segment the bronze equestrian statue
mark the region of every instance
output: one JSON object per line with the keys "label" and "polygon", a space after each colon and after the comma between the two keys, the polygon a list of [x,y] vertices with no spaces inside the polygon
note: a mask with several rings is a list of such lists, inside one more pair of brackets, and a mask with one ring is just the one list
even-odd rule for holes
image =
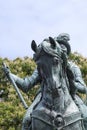
{"label": "bronze equestrian statue", "polygon": [[[12,74],[11,75],[14,79],[19,88],[26,92],[32,87],[39,82],[41,82],[41,88],[36,97],[34,101],[27,111],[25,116],[23,120],[23,130],[30,130],[33,125],[32,130],[36,130],[41,129],[39,130],[48,129],[46,130],[62,129],[66,130],[71,129],[71,130],[76,129],[82,130],[84,129],[82,123],[81,118],[84,118],[85,129],[86,127],[86,119],[87,115],[85,111],[85,115],[84,113],[85,110],[87,110],[86,106],[84,104],[78,96],[76,96],[76,92],[78,91],[84,93],[87,91],[86,86],[83,80],[82,79],[81,73],[79,69],[74,63],[70,62],[67,61],[68,55],[70,54],[71,50],[70,46],[68,42],[70,40],[68,34],[61,34],[53,40],[52,38],[46,39],[37,47],[35,41],[32,41],[32,48],[35,52],[34,56],[34,60],[35,60],[37,65],[37,69],[34,72],[31,77],[27,77],[24,79],[22,79]],[[31,117],[30,115],[31,112]],[[67,115],[70,114],[69,116]]]}

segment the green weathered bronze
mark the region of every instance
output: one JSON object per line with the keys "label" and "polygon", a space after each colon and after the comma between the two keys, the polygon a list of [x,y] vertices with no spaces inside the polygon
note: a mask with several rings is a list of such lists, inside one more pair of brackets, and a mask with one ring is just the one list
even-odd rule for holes
{"label": "green weathered bronze", "polygon": [[37,94],[37,95],[31,106],[28,109],[24,117],[23,121],[22,130],[73,130],[86,130],[87,128],[87,107],[79,97],[77,94],[78,91],[82,93],[87,93],[87,89],[85,84],[82,78],[80,68],[72,62],[68,61],[68,57],[71,51],[71,46],[70,48],[69,42],[70,38],[69,35],[64,33],[65,34],[60,34],[59,36],[54,38],[54,39],[50,37],[46,39],[38,46],[37,45],[35,41],[33,39],[31,46],[34,52],[34,57],[33,57],[37,65],[37,67],[33,73],[31,77],[25,77],[24,79],[20,78],[15,75],[11,73],[10,74],[10,75],[14,80],[17,85],[22,91],[26,92],[30,89],[35,85],[39,83],[41,83],[41,87]]}

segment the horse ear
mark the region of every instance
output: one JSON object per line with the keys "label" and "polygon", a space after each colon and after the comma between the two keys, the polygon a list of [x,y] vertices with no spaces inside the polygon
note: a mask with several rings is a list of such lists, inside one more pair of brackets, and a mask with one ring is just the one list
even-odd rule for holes
{"label": "horse ear", "polygon": [[32,49],[35,53],[37,50],[37,45],[35,41],[33,40],[32,39],[31,46]]}
{"label": "horse ear", "polygon": [[56,44],[55,40],[51,37],[49,37],[49,42],[50,40],[51,46],[54,50],[56,46]]}

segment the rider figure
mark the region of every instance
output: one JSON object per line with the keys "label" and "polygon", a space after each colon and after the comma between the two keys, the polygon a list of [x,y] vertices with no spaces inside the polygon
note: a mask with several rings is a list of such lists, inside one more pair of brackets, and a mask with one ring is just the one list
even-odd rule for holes
{"label": "rider figure", "polygon": [[[67,76],[69,80],[70,86],[70,92],[73,98],[74,96],[75,98],[76,92],[77,91],[78,91],[82,93],[86,93],[87,91],[86,85],[85,84],[82,78],[80,69],[79,68],[79,67],[72,62],[70,61],[68,61],[67,66]],[[16,83],[21,90],[25,92],[28,92],[32,87],[40,82],[41,82],[41,78],[38,73],[37,68],[36,68],[32,75],[30,76],[32,77],[25,77],[24,79],[20,78],[17,76],[11,73],[11,75],[14,79]],[[60,44],[62,49],[63,49],[63,52],[65,55],[67,59],[71,51],[71,50],[68,40],[69,42],[70,38],[68,34],[64,33],[62,34],[61,34],[57,37],[54,38],[54,40],[55,40]],[[41,93],[40,91],[42,90],[40,90],[32,104],[27,111],[24,117],[22,126],[22,130],[27,130],[29,129],[30,121],[31,123],[30,113],[32,113],[32,111],[35,105],[40,101],[41,97]],[[87,112],[87,109],[83,102],[78,98],[79,99],[79,103],[76,104],[82,104],[80,105],[83,110],[84,105],[86,109]],[[87,116],[86,112],[85,115],[86,113],[85,117],[84,114],[81,110],[81,114],[82,113],[84,118],[86,118]],[[78,101],[76,97],[77,103]]]}
{"label": "rider figure", "polygon": [[[80,70],[78,66],[73,62],[68,60],[67,67],[67,71],[66,69],[68,78],[70,85],[70,89],[71,95],[75,94],[76,92],[76,90],[80,92],[81,93],[86,93],[87,92],[87,88],[85,83],[84,82],[82,78],[82,75]],[[70,45],[68,41],[70,40],[70,38],[69,34],[65,33],[61,33],[63,34],[59,34],[59,36],[54,38],[61,46],[61,47],[63,50],[63,52],[66,56],[68,59],[70,52],[71,54],[71,49]]]}
{"label": "rider figure", "polygon": [[[67,71],[67,75],[69,83],[70,89],[70,93],[75,102],[79,109],[81,113],[84,120],[84,125],[87,130],[87,107],[79,97],[79,96],[76,95],[76,93],[77,91],[84,94],[87,94],[87,89],[86,85],[83,80],[82,77],[81,71],[80,70],[78,66],[73,62],[68,60],[66,71]],[[63,49],[63,51],[67,58],[68,58],[69,55],[71,51],[71,50],[68,40],[69,42],[70,38],[69,34],[63,33],[61,34],[57,37],[53,38],[59,43],[60,43],[60,44]],[[65,47],[66,49],[63,48]]]}

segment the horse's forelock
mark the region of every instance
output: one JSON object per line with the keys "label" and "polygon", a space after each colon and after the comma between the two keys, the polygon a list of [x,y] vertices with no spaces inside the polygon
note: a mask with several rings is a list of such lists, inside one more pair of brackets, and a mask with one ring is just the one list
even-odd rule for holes
{"label": "horse's forelock", "polygon": [[61,59],[62,54],[62,50],[60,46],[56,41],[55,43],[56,45],[54,49],[49,41],[44,41],[40,44],[39,45],[37,48],[37,51],[34,55],[34,59],[37,60],[39,60],[37,59],[41,56],[39,55],[42,55],[42,51],[43,51],[48,54],[52,56],[57,57]]}
{"label": "horse's forelock", "polygon": [[44,51],[48,54],[53,56],[60,57],[61,59],[62,51],[62,50],[60,46],[56,41],[55,44],[56,44],[55,48],[53,48],[50,42],[48,42],[44,41],[43,43],[42,41],[42,47]]}

